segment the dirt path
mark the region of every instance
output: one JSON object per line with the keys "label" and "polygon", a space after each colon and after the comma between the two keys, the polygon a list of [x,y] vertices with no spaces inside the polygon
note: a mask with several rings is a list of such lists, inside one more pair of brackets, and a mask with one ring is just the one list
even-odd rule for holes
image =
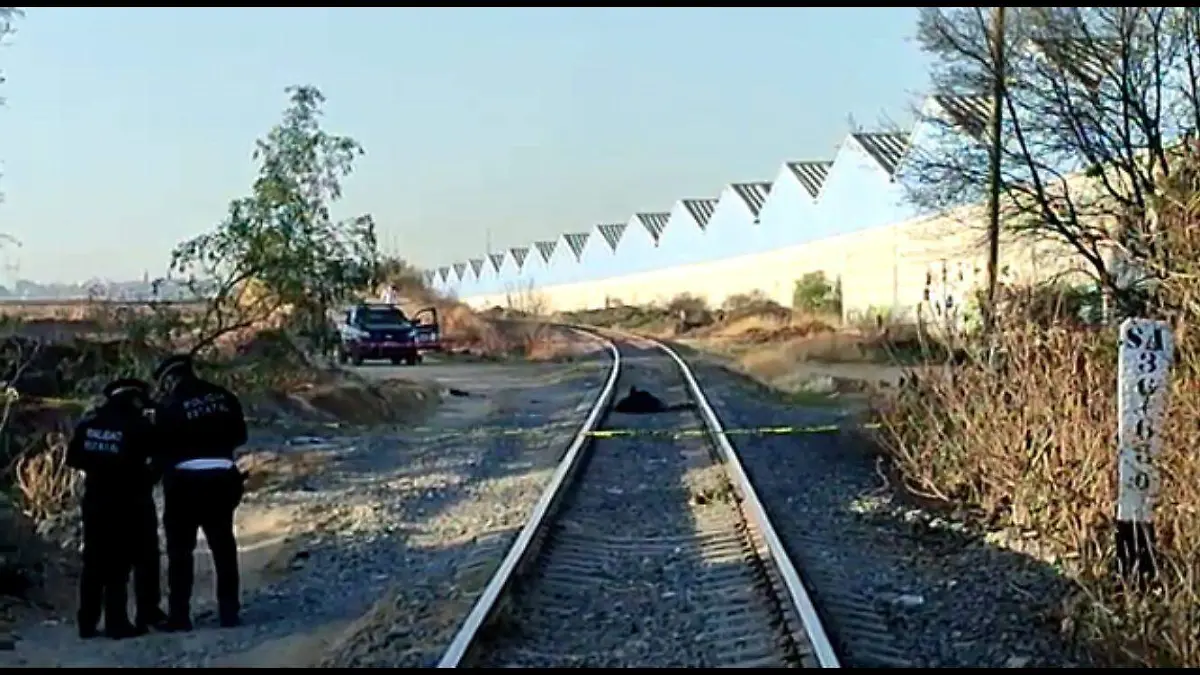
{"label": "dirt path", "polygon": [[[243,585],[244,625],[230,630],[216,627],[210,562],[201,543],[193,605],[197,630],[187,634],[154,634],[123,641],[77,639],[71,610],[27,621],[18,627],[14,649],[0,652],[0,667],[311,666],[322,660],[355,665],[422,665],[430,662],[471,603],[470,587],[480,586],[530,509],[605,374],[601,363],[539,366],[445,365],[435,374],[472,395],[449,396],[421,430],[377,428],[368,432],[312,435],[277,429],[259,430],[251,448],[267,475],[249,492],[237,518]],[[507,426],[509,433],[472,433],[468,431]]]}

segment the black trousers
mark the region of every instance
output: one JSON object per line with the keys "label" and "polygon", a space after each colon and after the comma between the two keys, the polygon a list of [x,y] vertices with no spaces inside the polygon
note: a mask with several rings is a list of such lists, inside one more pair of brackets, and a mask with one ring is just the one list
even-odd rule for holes
{"label": "black trousers", "polygon": [[137,545],[134,547],[133,572],[137,614],[137,623],[145,625],[153,622],[159,617],[159,605],[161,597],[161,568],[157,510],[151,493],[146,494],[140,501],[132,525],[136,532]]}
{"label": "black trousers", "polygon": [[105,496],[85,495],[82,507],[83,541],[83,556],[79,585],[78,625],[81,631],[96,629],[103,613],[105,629],[109,631],[120,630],[130,625],[127,610],[127,591],[134,558],[135,537],[128,523],[136,508],[136,503]]}
{"label": "black trousers", "polygon": [[190,603],[194,580],[194,555],[199,530],[203,530],[212,556],[216,577],[216,592],[220,615],[223,619],[236,617],[240,610],[240,586],[237,547],[233,529],[235,511],[243,495],[243,476],[237,469],[214,469],[210,470],[170,470],[163,479],[165,507],[164,520],[168,559],[168,614],[173,621],[190,620]]}

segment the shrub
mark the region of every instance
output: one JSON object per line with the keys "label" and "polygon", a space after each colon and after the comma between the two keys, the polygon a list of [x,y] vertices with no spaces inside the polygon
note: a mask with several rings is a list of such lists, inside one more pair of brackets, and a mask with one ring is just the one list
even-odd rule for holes
{"label": "shrub", "polygon": [[20,493],[22,507],[26,515],[36,523],[42,523],[70,511],[76,505],[80,475],[66,465],[67,433],[58,432],[47,435],[44,447],[35,449],[19,458],[15,465],[16,483]]}
{"label": "shrub", "polygon": [[761,308],[774,308],[779,306],[773,301],[761,290],[754,290],[747,293],[736,294],[728,296],[722,304],[721,308],[728,313],[744,312]]}
{"label": "shrub", "polygon": [[708,313],[708,303],[704,298],[688,293],[680,293],[671,299],[667,304],[666,308],[669,313],[676,315],[683,311],[686,315],[698,315]]}
{"label": "shrub", "polygon": [[1147,290],[1146,312],[1169,319],[1175,327],[1177,349],[1161,455],[1157,459],[1164,478],[1156,509],[1159,579],[1154,589],[1134,593],[1115,579],[1113,518],[1116,483],[1117,344],[1113,327],[1094,327],[1099,301],[1093,290],[1055,286],[1003,290],[994,342],[999,359],[968,359],[959,367],[925,368],[901,390],[879,402],[881,438],[908,487],[919,493],[975,509],[993,525],[1009,527],[1037,545],[1079,583],[1083,592],[1068,618],[1078,637],[1096,646],[1114,660],[1148,666],[1200,667],[1200,476],[1200,346],[1190,337],[1200,322],[1200,177],[1198,157],[1188,156],[1166,185],[1168,195],[1157,205],[1160,235],[1152,257],[1141,262],[1156,275],[1156,287]]}
{"label": "shrub", "polygon": [[1194,452],[1200,445],[1200,430],[1194,422],[1200,415],[1200,362],[1193,348],[1183,350],[1172,384],[1171,409],[1161,461],[1165,478],[1158,508],[1163,587],[1149,599],[1120,593],[1110,575],[1114,555],[1112,523],[1116,469],[1116,345],[1109,331],[1061,328],[1045,329],[1030,321],[1004,327],[997,339],[1005,360],[1000,372],[974,360],[955,370],[931,369],[921,372],[915,384],[881,405],[882,438],[909,487],[917,493],[977,508],[993,524],[1036,534],[1039,544],[1062,563],[1087,591],[1088,601],[1080,605],[1076,618],[1083,636],[1112,649],[1112,654],[1132,654],[1144,665],[1200,666],[1200,616],[1193,610],[1200,597],[1200,460]]}
{"label": "shrub", "polygon": [[841,314],[842,304],[840,280],[835,284],[831,284],[823,271],[815,271],[804,274],[800,279],[796,280],[793,293],[793,308],[800,311],[815,313]]}

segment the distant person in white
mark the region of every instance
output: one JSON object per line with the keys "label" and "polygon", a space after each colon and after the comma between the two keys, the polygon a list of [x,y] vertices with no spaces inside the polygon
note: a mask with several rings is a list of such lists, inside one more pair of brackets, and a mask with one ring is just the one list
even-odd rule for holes
{"label": "distant person in white", "polygon": [[390,285],[386,286],[382,295],[382,301],[387,304],[396,304],[396,290],[394,286],[389,284]]}

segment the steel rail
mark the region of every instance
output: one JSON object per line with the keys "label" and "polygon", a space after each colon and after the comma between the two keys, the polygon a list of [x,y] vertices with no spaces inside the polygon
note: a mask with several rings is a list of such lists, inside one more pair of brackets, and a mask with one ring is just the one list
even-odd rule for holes
{"label": "steel rail", "polygon": [[772,560],[779,572],[806,633],[818,662],[822,668],[841,668],[840,661],[814,604],[787,553],[733,446],[725,433],[719,418],[709,402],[690,367],[673,348],[656,340],[641,338],[655,345],[674,360],[688,385],[705,424],[710,432],[743,500],[743,505],[749,511],[765,541]]}
{"label": "steel rail", "polygon": [[[595,331],[572,326],[563,326],[604,342],[612,357],[612,366],[608,377],[583,425],[576,435],[525,525],[445,651],[437,666],[441,668],[454,668],[459,666],[520,566],[579,465],[583,450],[591,439],[591,435],[611,400],[621,367],[621,355],[614,342]],[[818,663],[822,668],[841,668],[841,663],[812,601],[773,526],[766,511],[724,430],[721,422],[690,367],[673,348],[659,341],[639,336],[621,336],[650,343],[670,357],[680,370],[706,426],[742,500],[744,509],[749,513],[763,538],[772,561],[778,571]]]}
{"label": "steel rail", "polygon": [[621,368],[621,355],[612,341],[590,332],[571,328],[588,337],[601,340],[608,349],[612,359],[609,375],[582,426],[575,436],[535,506],[529,518],[445,651],[438,664],[437,668],[454,668],[458,666],[508,586],[520,564],[525,558],[536,536],[546,521],[578,466],[583,450],[591,439],[588,434],[593,431],[610,403]]}

